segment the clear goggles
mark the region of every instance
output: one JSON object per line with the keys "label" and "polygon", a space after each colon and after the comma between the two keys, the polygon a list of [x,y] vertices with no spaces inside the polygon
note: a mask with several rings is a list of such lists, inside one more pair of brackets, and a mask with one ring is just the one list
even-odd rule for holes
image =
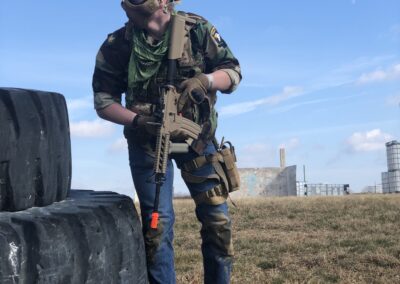
{"label": "clear goggles", "polygon": [[142,4],[148,0],[125,0],[123,1],[128,2],[133,5],[138,5]]}

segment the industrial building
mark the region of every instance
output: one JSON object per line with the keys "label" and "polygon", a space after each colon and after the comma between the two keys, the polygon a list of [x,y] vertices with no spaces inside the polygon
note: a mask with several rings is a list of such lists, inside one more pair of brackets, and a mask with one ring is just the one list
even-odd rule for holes
{"label": "industrial building", "polygon": [[382,193],[400,193],[400,143],[395,140],[390,142],[386,143],[387,163],[388,171],[382,173]]}
{"label": "industrial building", "polygon": [[240,190],[231,194],[231,196],[236,198],[247,197],[252,197],[295,196],[314,196],[318,195],[331,196],[340,196],[350,194],[350,186],[347,184],[314,184],[305,182],[305,166],[304,169],[304,181],[301,182],[297,181],[296,174],[297,169],[296,165],[286,167],[285,149],[280,149],[280,167],[248,168],[240,168],[239,173],[241,180]]}
{"label": "industrial building", "polygon": [[249,168],[243,168],[239,169],[239,172],[241,180],[241,186],[240,190],[232,193],[231,196],[236,198],[241,197],[253,197],[262,196],[266,197],[277,196],[296,196],[296,166],[285,167]]}
{"label": "industrial building", "polygon": [[241,181],[240,190],[232,193],[231,196],[236,198],[245,197],[253,197],[262,196],[266,197],[279,196],[296,196],[296,166],[292,166],[286,167],[285,149],[280,149],[280,167],[249,168],[240,168],[239,173]]}

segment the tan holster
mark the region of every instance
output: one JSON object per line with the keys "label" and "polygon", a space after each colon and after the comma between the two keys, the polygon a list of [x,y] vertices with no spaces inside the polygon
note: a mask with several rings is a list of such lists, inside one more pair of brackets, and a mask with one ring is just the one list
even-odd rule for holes
{"label": "tan holster", "polygon": [[[198,157],[184,164],[181,173],[184,181],[190,183],[200,183],[212,179],[218,181],[218,185],[210,190],[194,196],[194,200],[197,205],[203,203],[214,205],[218,205],[224,203],[228,197],[230,192],[238,190],[240,186],[240,178],[236,163],[236,157],[234,148],[230,142],[222,142],[216,153]],[[216,173],[208,176],[198,176],[191,174],[197,169],[211,163]]]}
{"label": "tan holster", "polygon": [[240,176],[237,167],[236,163],[237,161],[234,146],[230,143],[232,142],[226,141],[227,142],[222,141],[220,148],[219,147],[218,152],[222,157],[223,161],[222,166],[227,177],[227,179],[229,186],[229,192],[232,192],[240,189]]}

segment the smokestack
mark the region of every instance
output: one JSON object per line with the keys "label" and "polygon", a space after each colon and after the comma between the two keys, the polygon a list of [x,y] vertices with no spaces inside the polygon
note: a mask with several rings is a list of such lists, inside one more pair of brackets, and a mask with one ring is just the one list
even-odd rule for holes
{"label": "smokestack", "polygon": [[285,148],[280,148],[280,166],[281,168],[285,168],[286,166],[285,150]]}

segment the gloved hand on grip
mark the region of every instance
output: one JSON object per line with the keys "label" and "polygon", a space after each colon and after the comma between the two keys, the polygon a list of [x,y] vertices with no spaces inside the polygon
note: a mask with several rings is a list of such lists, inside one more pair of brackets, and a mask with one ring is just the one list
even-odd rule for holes
{"label": "gloved hand on grip", "polygon": [[184,106],[189,98],[196,104],[201,104],[204,100],[206,96],[207,92],[209,88],[210,82],[208,78],[204,73],[200,73],[194,77],[186,80],[181,83],[179,87],[182,93],[179,99],[178,104],[178,108],[179,112]]}
{"label": "gloved hand on grip", "polygon": [[154,117],[150,116],[141,115],[137,114],[134,118],[131,124],[131,128],[135,130],[143,130],[147,132],[148,134],[156,136],[159,125]]}
{"label": "gloved hand on grip", "polygon": [[186,130],[182,129],[178,129],[176,130],[171,132],[171,136],[170,137],[173,142],[182,142],[189,138],[190,136],[188,132]]}

